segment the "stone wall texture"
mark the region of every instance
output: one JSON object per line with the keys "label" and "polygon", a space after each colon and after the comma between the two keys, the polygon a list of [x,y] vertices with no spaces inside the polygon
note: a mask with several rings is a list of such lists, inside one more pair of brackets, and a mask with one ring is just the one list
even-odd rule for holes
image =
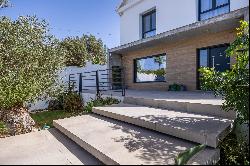
{"label": "stone wall texture", "polygon": [[[233,42],[236,36],[236,30],[228,30],[223,32],[215,33],[206,33],[202,36],[198,36],[168,44],[160,44],[156,46],[147,47],[136,51],[132,51],[125,54],[123,54],[122,63],[125,70],[126,84],[129,89],[154,90],[168,90],[168,85],[175,83],[182,84],[186,86],[188,91],[193,91],[197,89],[197,49],[205,47],[213,46],[221,44],[229,43]],[[154,55],[161,54],[166,53],[167,57],[166,82],[156,83],[134,83],[134,59]],[[231,64],[233,64],[235,60],[232,57]]]}

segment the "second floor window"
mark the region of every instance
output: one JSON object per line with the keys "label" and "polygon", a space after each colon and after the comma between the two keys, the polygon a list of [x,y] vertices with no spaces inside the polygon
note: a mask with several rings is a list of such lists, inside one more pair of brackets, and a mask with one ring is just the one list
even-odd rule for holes
{"label": "second floor window", "polygon": [[156,11],[154,10],[152,11],[151,11],[147,13],[142,16],[142,37],[145,38],[150,37],[156,35]]}
{"label": "second floor window", "polygon": [[199,20],[203,20],[211,18],[219,15],[222,14],[228,13],[230,10],[230,0],[199,0]]}

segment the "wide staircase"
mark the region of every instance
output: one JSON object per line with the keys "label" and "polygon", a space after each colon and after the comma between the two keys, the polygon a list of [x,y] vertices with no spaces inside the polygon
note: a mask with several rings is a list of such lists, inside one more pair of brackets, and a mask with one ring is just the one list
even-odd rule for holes
{"label": "wide staircase", "polygon": [[235,112],[225,112],[221,110],[221,105],[217,105],[179,101],[144,98],[129,97],[125,97],[123,103],[115,105],[103,107],[97,107],[93,108],[93,114],[58,120],[54,121],[54,126],[63,133],[95,157],[105,164],[110,165],[160,165],[175,164],[175,159],[179,153],[183,152],[188,149],[201,144],[207,144],[206,148],[191,158],[187,164],[199,165],[215,164],[219,161],[220,153],[218,146],[219,143],[230,131],[235,118]]}

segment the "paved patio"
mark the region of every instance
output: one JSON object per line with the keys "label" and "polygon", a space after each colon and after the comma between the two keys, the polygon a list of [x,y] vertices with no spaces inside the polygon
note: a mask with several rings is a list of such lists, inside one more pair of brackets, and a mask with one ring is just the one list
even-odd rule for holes
{"label": "paved patio", "polygon": [[31,133],[8,138],[0,139],[0,165],[98,165],[103,164],[91,155],[70,139],[61,133],[56,129],[51,129],[45,131],[35,132]]}

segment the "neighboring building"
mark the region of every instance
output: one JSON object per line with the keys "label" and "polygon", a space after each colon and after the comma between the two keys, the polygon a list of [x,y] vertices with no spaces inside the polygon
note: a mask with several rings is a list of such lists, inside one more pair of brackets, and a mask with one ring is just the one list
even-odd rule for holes
{"label": "neighboring building", "polygon": [[225,56],[225,51],[229,44],[234,41],[236,34],[235,28],[239,26],[239,20],[249,20],[249,0],[123,0],[117,10],[120,17],[120,42],[121,46],[110,49],[110,66],[123,66],[126,79],[126,86],[131,89],[167,90],[169,85],[175,83],[182,84],[186,86],[188,90],[195,90],[199,89],[199,76],[198,69],[201,66],[215,67],[218,71],[224,71],[230,68],[234,60]]}

